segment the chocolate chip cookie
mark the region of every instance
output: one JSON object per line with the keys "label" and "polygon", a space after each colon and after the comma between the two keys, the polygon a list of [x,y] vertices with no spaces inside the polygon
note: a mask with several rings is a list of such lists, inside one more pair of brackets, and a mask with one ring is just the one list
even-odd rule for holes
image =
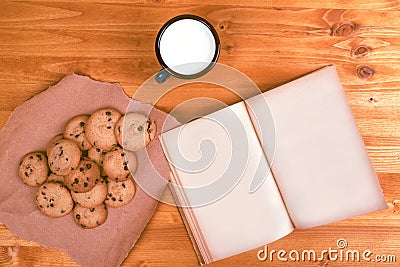
{"label": "chocolate chip cookie", "polygon": [[49,182],[44,184],[40,186],[36,194],[36,202],[37,206],[42,213],[48,216],[57,218],[62,217],[66,215],[72,211],[74,204],[71,196],[69,190],[60,183]]}
{"label": "chocolate chip cookie", "polygon": [[61,175],[62,176],[66,175],[76,168],[79,163],[81,155],[81,152],[78,146],[74,141],[67,139],[58,139],[54,144],[49,150],[47,155],[48,159],[49,166],[51,171],[57,175]]}
{"label": "chocolate chip cookie", "polygon": [[137,166],[137,161],[135,156],[133,152],[125,151],[121,148],[117,148],[117,149],[107,152],[104,158],[103,163],[103,167],[105,172],[109,178],[116,181],[116,182],[120,182],[124,181],[128,179],[131,173],[133,174],[136,170]]}
{"label": "chocolate chip cookie", "polygon": [[32,152],[25,155],[22,159],[19,166],[18,170],[19,176],[24,183],[30,186],[38,186],[42,184],[47,180],[49,169],[47,162],[47,157],[43,153],[39,152]]}
{"label": "chocolate chip cookie", "polygon": [[121,207],[129,203],[133,198],[135,194],[136,188],[135,190],[135,185],[131,177],[127,180],[122,182],[116,182],[112,180],[108,180],[107,182],[108,192],[105,202],[108,206],[116,208]]}
{"label": "chocolate chip cookie", "polygon": [[79,193],[71,192],[72,197],[76,204],[78,204],[86,208],[93,208],[98,206],[102,203],[103,203],[107,195],[107,186],[104,180],[100,182],[94,187],[94,188],[89,191],[85,193]]}
{"label": "chocolate chip cookie", "polygon": [[72,171],[67,175],[65,177],[65,183],[68,188],[72,191],[78,193],[84,193],[89,191],[93,189],[100,181],[100,172],[99,168],[96,163],[90,160],[86,159],[82,159],[79,163],[76,169]]}
{"label": "chocolate chip cookie", "polygon": [[69,120],[65,126],[63,134],[64,138],[69,139],[76,141],[78,145],[81,150],[87,150],[91,148],[92,146],[86,137],[85,130],[86,123],[89,117],[89,115],[80,115],[73,117],[70,121]]}
{"label": "chocolate chip cookie", "polygon": [[114,109],[109,108],[105,109],[102,109],[95,112],[90,116],[87,122],[85,127],[86,137],[91,144],[95,147],[99,148],[103,150],[109,150],[117,145],[117,141],[114,132],[115,125],[120,118],[121,117],[121,113]]}
{"label": "chocolate chip cookie", "polygon": [[108,213],[107,209],[104,203],[103,203],[98,206],[93,208],[86,208],[79,205],[76,205],[73,212],[74,219],[76,223],[80,226],[85,229],[91,229],[97,227],[101,225],[106,221],[108,214]]}
{"label": "chocolate chip cookie", "polygon": [[136,151],[141,149],[148,145],[150,141],[154,139],[156,135],[156,123],[148,117],[142,114],[138,113],[129,113],[120,118],[115,127],[115,133],[118,143],[125,149],[131,151]]}

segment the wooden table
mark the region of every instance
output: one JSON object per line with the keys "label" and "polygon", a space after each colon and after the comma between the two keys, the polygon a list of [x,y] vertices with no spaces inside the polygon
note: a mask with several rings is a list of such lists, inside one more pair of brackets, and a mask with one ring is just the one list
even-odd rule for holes
{"label": "wooden table", "polygon": [[[336,65],[350,104],[382,186],[389,209],[308,230],[298,230],[286,237],[269,245],[269,249],[301,250],[312,249],[319,251],[336,246],[337,239],[346,238],[350,249],[372,250],[373,256],[394,254],[400,262],[400,115],[400,9],[398,1],[384,0],[335,1],[285,0],[258,1],[254,0],[226,0],[221,3],[210,0],[196,1],[184,0],[108,0],[104,1],[84,0],[35,0],[15,1],[1,0],[0,8],[0,126],[4,125],[8,117],[17,105],[55,83],[68,73],[75,72],[103,81],[120,82],[128,95],[132,95],[143,82],[160,69],[154,53],[154,41],[159,28],[171,17],[185,13],[200,15],[210,21],[218,31],[222,46],[219,62],[229,65],[245,73],[264,91],[329,64]],[[122,266],[197,266],[197,260],[177,209],[161,203],[142,236]],[[76,266],[65,253],[16,238],[4,225],[0,224],[0,265],[35,266]],[[240,99],[222,87],[204,84],[194,84],[189,91],[184,85],[167,94],[157,103],[157,107],[168,112],[174,107],[194,97],[211,97],[232,105]],[[277,260],[262,262],[256,258],[259,248],[215,263],[211,266],[271,266],[288,264]],[[320,262],[288,263],[297,266],[359,266],[364,263],[348,263],[325,260]],[[386,266],[399,266],[400,263],[391,263]],[[386,265],[373,263],[366,266]]]}

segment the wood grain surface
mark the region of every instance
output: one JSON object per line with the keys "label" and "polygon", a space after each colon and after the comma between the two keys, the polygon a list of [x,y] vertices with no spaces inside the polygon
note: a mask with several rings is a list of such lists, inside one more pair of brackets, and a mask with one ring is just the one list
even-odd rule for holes
{"label": "wood grain surface", "polygon": [[[337,66],[348,99],[381,184],[389,209],[308,230],[298,230],[286,237],[269,245],[269,250],[298,250],[313,249],[318,252],[330,247],[337,248],[336,242],[340,237],[347,240],[349,249],[372,250],[372,260],[377,255],[396,255],[398,263],[356,262],[349,263],[331,260],[298,262],[282,262],[276,259],[262,262],[257,259],[259,248],[215,263],[211,266],[400,266],[400,45],[400,6],[398,0],[361,0],[357,1],[337,0],[272,0],[268,1],[250,0],[201,1],[179,0],[32,0],[18,1],[0,0],[0,126],[2,127],[15,107],[59,80],[71,71],[100,80],[120,83],[128,95],[133,95],[142,83],[160,69],[154,51],[154,41],[159,28],[171,17],[185,13],[196,14],[209,20],[217,30],[221,40],[221,53],[219,62],[234,67],[247,75],[264,91],[329,64]],[[124,262],[122,266],[197,266],[197,259],[176,207],[160,204],[137,244]],[[76,266],[69,256],[59,251],[17,238],[4,225],[0,223],[0,266]],[[231,105],[240,99],[228,90],[214,85],[197,83],[177,88],[158,101],[157,107],[168,112],[181,103],[196,97],[209,97]]]}

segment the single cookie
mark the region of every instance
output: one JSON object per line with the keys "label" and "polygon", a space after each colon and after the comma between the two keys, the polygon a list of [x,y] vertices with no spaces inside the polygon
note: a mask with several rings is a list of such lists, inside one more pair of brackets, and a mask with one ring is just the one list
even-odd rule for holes
{"label": "single cookie", "polygon": [[85,127],[86,137],[91,144],[95,147],[99,148],[103,150],[109,150],[118,144],[114,133],[114,129],[116,122],[121,118],[121,113],[114,109],[108,108],[106,109],[102,109],[95,112],[90,116],[87,122]]}
{"label": "single cookie", "polygon": [[78,145],[81,150],[87,150],[91,148],[92,146],[88,140],[87,139],[85,133],[85,126],[87,121],[89,117],[89,115],[79,115],[74,117],[65,125],[65,126],[63,134],[64,138],[69,139],[76,141]]}
{"label": "single cookie", "polygon": [[135,185],[131,177],[129,179],[123,182],[116,182],[112,180],[108,180],[107,182],[108,192],[105,202],[108,206],[116,208],[121,207],[129,203],[133,198],[135,194],[136,188],[135,190]]}
{"label": "single cookie", "polygon": [[88,150],[88,157],[92,160],[99,165],[100,171],[101,176],[106,176],[106,174],[102,166],[103,164],[104,157],[107,152],[108,151],[100,150],[102,149],[95,147],[93,147]]}
{"label": "single cookie", "polygon": [[56,145],[59,140],[63,139],[63,134],[59,134],[55,136],[54,136],[50,141],[47,147],[46,154],[47,155],[49,155],[49,150],[50,152],[52,148]]}
{"label": "single cookie", "polygon": [[48,161],[50,169],[54,174],[63,176],[66,175],[76,168],[79,163],[81,155],[81,152],[75,141],[67,139],[60,139],[54,143],[54,146],[49,150],[47,155],[48,157]]}
{"label": "single cookie", "polygon": [[115,133],[118,143],[125,149],[131,151],[136,151],[141,149],[148,145],[150,141],[154,139],[156,135],[156,125],[154,121],[142,114],[136,113],[128,113],[120,119],[117,123],[115,127]]}
{"label": "single cookie", "polygon": [[86,208],[92,208],[96,207],[102,203],[105,199],[107,195],[107,186],[104,180],[100,182],[99,182],[93,189],[85,193],[79,193],[71,192],[72,197],[76,204],[78,204]]}
{"label": "single cookie", "polygon": [[72,191],[78,193],[84,193],[89,191],[93,189],[100,181],[100,172],[99,168],[96,163],[92,161],[87,159],[82,159],[76,169],[72,171],[67,175],[65,177],[65,183],[68,188]]}
{"label": "single cookie", "polygon": [[42,213],[48,216],[58,218],[56,217],[61,217],[66,215],[72,211],[74,204],[70,193],[68,189],[59,183],[50,182],[42,185],[38,190],[36,194],[36,202],[37,206]]}
{"label": "single cookie", "polygon": [[105,172],[109,178],[116,181],[116,182],[120,182],[124,181],[128,179],[131,173],[135,173],[137,166],[137,161],[135,156],[133,152],[125,151],[121,148],[117,148],[117,149],[107,152],[104,158],[103,163],[103,167]]}
{"label": "single cookie", "polygon": [[38,186],[42,184],[47,180],[49,169],[46,156],[40,152],[32,152],[25,155],[22,159],[19,166],[18,173],[19,171],[19,176],[24,183],[30,186]]}
{"label": "single cookie", "polygon": [[105,151],[101,149],[96,147],[93,147],[88,150],[88,157],[92,160],[99,165],[102,165],[103,163],[104,158],[105,154],[109,151]]}
{"label": "single cookie", "polygon": [[63,184],[65,184],[64,176],[60,176],[53,173],[48,176],[50,177],[48,177],[46,182],[59,182]]}
{"label": "single cookie", "polygon": [[108,214],[108,212],[106,207],[104,203],[103,203],[98,206],[93,208],[86,208],[79,205],[76,205],[73,213],[74,219],[78,225],[85,229],[91,229],[97,227],[101,225],[106,221]]}

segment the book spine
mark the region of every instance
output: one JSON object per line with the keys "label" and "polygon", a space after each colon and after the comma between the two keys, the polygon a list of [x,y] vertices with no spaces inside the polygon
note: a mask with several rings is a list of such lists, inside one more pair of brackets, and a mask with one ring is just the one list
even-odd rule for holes
{"label": "book spine", "polygon": [[194,250],[198,259],[200,265],[204,265],[208,263],[206,261],[202,254],[197,242],[194,236],[189,223],[184,212],[182,207],[179,205],[179,201],[178,198],[175,193],[175,190],[174,190],[169,186],[170,191],[176,203],[178,203],[177,208],[179,212],[181,218],[184,224],[186,230],[188,234]]}
{"label": "book spine", "polygon": [[194,249],[200,265],[210,264],[213,261],[211,257],[204,239],[201,232],[194,214],[189,202],[183,190],[179,190],[177,187],[171,186],[171,183],[178,185],[181,189],[182,187],[180,180],[175,168],[171,163],[168,153],[163,141],[162,136],[159,136],[160,142],[164,153],[167,159],[171,171],[170,174],[170,183],[168,187],[175,202],[178,210],[190,239]]}

